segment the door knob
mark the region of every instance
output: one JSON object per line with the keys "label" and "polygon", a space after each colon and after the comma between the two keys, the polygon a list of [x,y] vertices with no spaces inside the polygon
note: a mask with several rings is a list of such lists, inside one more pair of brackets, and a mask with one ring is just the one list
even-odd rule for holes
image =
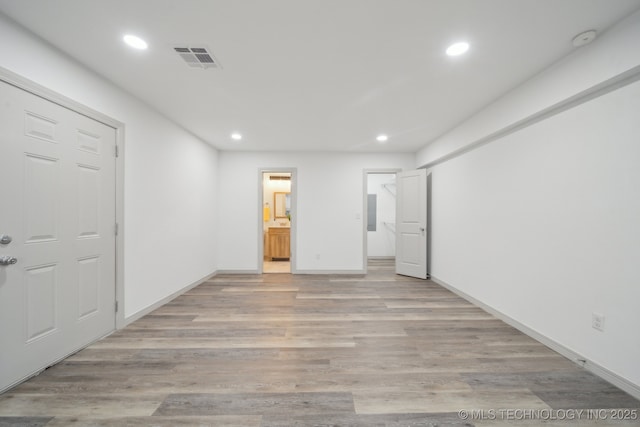
{"label": "door knob", "polygon": [[12,237],[8,235],[4,234],[0,235],[0,244],[5,245],[7,245],[11,243],[12,241]]}
{"label": "door knob", "polygon": [[4,256],[0,257],[0,266],[6,266],[16,264],[18,260],[17,258],[10,256]]}

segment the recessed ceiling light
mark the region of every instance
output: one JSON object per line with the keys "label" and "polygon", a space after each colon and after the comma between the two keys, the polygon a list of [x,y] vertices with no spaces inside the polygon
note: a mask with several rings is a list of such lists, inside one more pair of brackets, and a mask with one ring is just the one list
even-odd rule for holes
{"label": "recessed ceiling light", "polygon": [[238,141],[242,139],[242,135],[238,133],[233,133],[232,135],[231,133],[231,138],[234,140]]}
{"label": "recessed ceiling light", "polygon": [[388,136],[383,134],[376,136],[376,140],[379,142],[386,142],[388,140]]}
{"label": "recessed ceiling light", "polygon": [[148,45],[147,42],[140,38],[134,35],[124,35],[123,39],[126,44],[133,48],[141,50],[147,49]]}
{"label": "recessed ceiling light", "polygon": [[446,50],[446,54],[450,56],[458,56],[463,54],[467,52],[469,48],[469,44],[466,42],[458,42],[449,46]]}

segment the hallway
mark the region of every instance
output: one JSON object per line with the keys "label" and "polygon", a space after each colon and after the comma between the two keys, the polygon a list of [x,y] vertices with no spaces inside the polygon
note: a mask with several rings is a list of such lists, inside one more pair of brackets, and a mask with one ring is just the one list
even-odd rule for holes
{"label": "hallway", "polygon": [[[538,421],[464,420],[459,415],[460,410],[619,408],[640,408],[640,402],[478,308],[432,282],[395,275],[388,263],[371,261],[368,276],[311,275],[221,275],[211,279],[150,314],[0,396],[0,425],[61,426],[149,426],[287,426],[330,425],[373,426],[537,425]],[[589,420],[547,422],[543,425],[601,425]],[[639,425],[635,421],[604,424],[609,425]]]}

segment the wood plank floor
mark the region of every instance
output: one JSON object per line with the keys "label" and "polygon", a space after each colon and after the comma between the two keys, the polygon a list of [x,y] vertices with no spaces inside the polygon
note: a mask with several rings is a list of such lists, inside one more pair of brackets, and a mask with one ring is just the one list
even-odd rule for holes
{"label": "wood plank floor", "polygon": [[[367,276],[224,275],[213,278],[150,314],[0,396],[0,426],[437,426],[527,426],[640,425],[640,402],[433,282],[397,276],[385,262],[372,262]],[[628,408],[628,413],[613,413],[611,408]],[[607,412],[567,412],[601,408]],[[625,422],[612,419],[615,414],[628,416]]]}

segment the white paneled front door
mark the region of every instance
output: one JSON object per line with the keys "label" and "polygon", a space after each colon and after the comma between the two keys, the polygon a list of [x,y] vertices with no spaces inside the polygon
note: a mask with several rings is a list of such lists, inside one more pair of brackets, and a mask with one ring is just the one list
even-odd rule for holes
{"label": "white paneled front door", "polygon": [[114,150],[116,134],[113,128],[1,81],[0,84],[0,233],[6,237],[0,245],[0,297],[0,392],[112,331],[115,327],[115,163]]}
{"label": "white paneled front door", "polygon": [[397,231],[396,240],[396,273],[413,277],[427,279],[427,175],[425,169],[411,171],[398,173],[396,178],[397,190],[396,227]]}

